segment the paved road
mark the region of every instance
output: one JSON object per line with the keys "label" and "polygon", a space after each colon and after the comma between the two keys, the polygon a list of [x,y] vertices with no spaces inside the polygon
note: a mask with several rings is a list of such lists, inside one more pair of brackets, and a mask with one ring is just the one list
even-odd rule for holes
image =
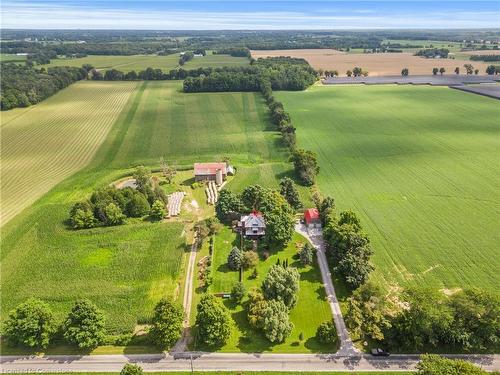
{"label": "paved road", "polygon": [[[328,354],[324,355],[306,354],[239,354],[209,353],[186,353],[175,356],[166,354],[150,355],[111,355],[75,356],[17,357],[4,356],[0,358],[1,369],[2,373],[37,372],[119,372],[125,363],[129,362],[138,364],[146,371],[190,371],[194,370],[203,371],[311,371],[319,372],[328,371],[409,371],[414,369],[419,356],[409,355],[395,355],[388,358],[375,358],[365,355],[342,356]],[[498,355],[483,356],[459,356],[477,364],[487,371],[500,370]]]}
{"label": "paved road", "polygon": [[296,231],[306,237],[317,250],[317,257],[327,298],[331,309],[340,342],[340,346],[339,351],[335,354],[342,355],[355,355],[359,353],[359,351],[353,344],[352,340],[351,340],[342,315],[331,277],[325,252],[325,248],[321,230],[315,229],[308,231],[305,225],[300,223],[296,223],[295,228]]}

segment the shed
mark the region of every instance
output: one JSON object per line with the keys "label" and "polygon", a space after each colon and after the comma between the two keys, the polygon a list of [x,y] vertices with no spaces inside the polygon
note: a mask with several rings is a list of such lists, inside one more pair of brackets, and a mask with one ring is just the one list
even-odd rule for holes
{"label": "shed", "polygon": [[304,219],[307,226],[307,227],[312,228],[321,228],[321,221],[320,217],[319,212],[316,208],[310,208],[305,211],[304,215]]}

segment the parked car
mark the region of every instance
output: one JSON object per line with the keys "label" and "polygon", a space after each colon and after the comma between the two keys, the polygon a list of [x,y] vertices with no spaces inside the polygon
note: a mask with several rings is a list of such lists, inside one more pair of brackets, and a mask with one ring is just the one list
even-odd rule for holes
{"label": "parked car", "polygon": [[375,348],[371,350],[371,355],[376,356],[381,356],[386,357],[390,355],[390,353],[380,348]]}

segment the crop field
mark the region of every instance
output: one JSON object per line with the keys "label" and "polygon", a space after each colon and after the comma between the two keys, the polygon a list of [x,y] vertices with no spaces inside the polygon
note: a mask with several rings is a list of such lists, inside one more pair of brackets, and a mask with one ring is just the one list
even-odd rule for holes
{"label": "crop field", "polygon": [[114,167],[128,167],[133,163],[144,163],[158,166],[161,157],[175,164],[190,164],[196,161],[209,161],[226,156],[234,163],[252,164],[267,161],[283,161],[286,157],[286,150],[275,145],[280,141],[279,135],[271,129],[262,97],[257,93],[207,93],[185,94],[181,92],[182,82],[150,82],[144,83],[135,99],[131,110],[128,114],[125,125],[130,127],[125,138],[117,151],[117,156],[112,165]]}
{"label": "crop field", "polygon": [[496,291],[499,283],[498,270],[500,266],[498,251],[500,224],[498,220],[500,195],[499,191],[498,152],[500,145],[500,110],[497,100],[440,87],[384,86],[314,87],[304,92],[277,92],[276,96],[290,112],[300,146],[317,152],[321,169],[318,180],[321,191],[334,197],[340,209],[352,209],[359,214],[364,228],[370,237],[374,251],[373,261],[376,268],[373,278],[380,282],[396,282],[403,285],[423,285],[450,289],[476,286]]}
{"label": "crop field", "polygon": [[[236,306],[230,301],[225,301],[226,306],[231,309],[232,317],[236,324],[228,343],[219,350],[225,352],[334,352],[336,348],[319,343],[315,336],[317,328],[321,323],[332,318],[321,281],[321,275],[316,262],[313,266],[302,266],[296,258],[297,245],[302,246],[306,240],[296,233],[286,249],[270,251],[270,256],[265,260],[260,260],[257,266],[258,276],[255,280],[251,276],[251,271],[244,272],[243,281],[247,290],[253,287],[259,287],[271,266],[275,264],[279,258],[282,262],[287,258],[292,266],[297,268],[301,276],[300,289],[297,305],[291,310],[290,318],[294,325],[294,329],[288,339],[282,344],[271,344],[260,332],[252,330],[247,321],[246,311],[240,305]],[[215,238],[214,252],[212,264],[212,272],[213,282],[208,292],[230,292],[232,287],[238,280],[238,272],[230,270],[227,266],[227,258],[231,249],[235,244],[239,246],[238,237],[226,226]],[[304,335],[304,341],[300,342],[299,337],[301,331]]]}
{"label": "crop field", "polygon": [[209,51],[207,51],[207,55],[202,57],[196,57],[186,63],[183,67],[185,69],[196,69],[202,67],[206,68],[209,67],[216,68],[214,67],[235,66],[242,66],[249,65],[250,62],[248,58],[244,57],[234,57],[229,55],[219,54],[221,55],[213,54]]}
{"label": "crop field", "polygon": [[[305,58],[315,69],[337,70],[340,76],[345,76],[347,70],[351,70],[357,66],[369,72],[370,76],[400,75],[403,68],[409,68],[409,75],[431,75],[433,67],[445,67],[447,74],[452,74],[456,66],[464,73],[464,60],[446,59],[428,59],[414,55],[408,52],[400,53],[378,53],[366,54],[362,53],[352,54],[348,54],[333,50],[321,49],[312,50],[284,50],[252,51],[252,57],[256,58],[270,56],[287,56]],[[479,74],[486,75],[485,71],[488,64],[483,62],[475,61],[471,64],[476,68],[480,70]]]}
{"label": "crop field", "polygon": [[137,71],[145,69],[149,67],[155,68],[159,68],[165,71],[168,71],[177,67],[178,66],[179,54],[173,54],[165,56],[153,55],[137,55],[123,56],[101,55],[90,55],[80,58],[67,58],[53,59],[50,64],[44,65],[44,67],[61,66],[73,66],[80,67],[84,64],[91,64],[97,69],[101,70],[116,69],[125,72],[133,70]]}
{"label": "crop field", "polygon": [[[143,70],[149,67],[154,68],[159,68],[167,72],[178,67],[179,53],[165,56],[155,55],[137,55],[125,56],[91,55],[80,58],[67,58],[53,59],[50,64],[43,65],[44,67],[63,66],[73,66],[80,67],[84,64],[91,64],[97,69],[101,70],[116,69],[125,72],[133,70],[138,71]],[[229,55],[214,55],[209,51],[205,57],[196,57],[188,62],[182,67],[185,69],[196,69],[200,67],[244,66],[249,64],[249,59],[242,57],[233,57]],[[25,55],[20,57],[25,59]]]}
{"label": "crop field", "polygon": [[2,225],[28,206],[58,183],[88,164],[103,141],[137,85],[136,83],[109,83],[79,82],[35,106],[23,109],[16,109],[2,113],[0,124],[2,133],[1,142],[1,156],[2,160],[0,171],[1,206],[0,211]]}

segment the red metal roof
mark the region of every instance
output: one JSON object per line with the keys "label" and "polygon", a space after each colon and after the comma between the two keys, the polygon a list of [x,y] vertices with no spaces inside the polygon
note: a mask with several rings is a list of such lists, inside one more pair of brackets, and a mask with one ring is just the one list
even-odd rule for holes
{"label": "red metal roof", "polygon": [[312,209],[307,209],[304,214],[304,217],[307,224],[314,220],[319,220],[320,217],[319,212],[316,208],[310,208]]}
{"label": "red metal roof", "polygon": [[221,169],[223,175],[227,175],[226,167],[226,163],[222,162],[220,163],[214,162],[216,163],[195,163],[194,166],[194,174],[197,175],[215,175],[217,171],[217,170]]}

